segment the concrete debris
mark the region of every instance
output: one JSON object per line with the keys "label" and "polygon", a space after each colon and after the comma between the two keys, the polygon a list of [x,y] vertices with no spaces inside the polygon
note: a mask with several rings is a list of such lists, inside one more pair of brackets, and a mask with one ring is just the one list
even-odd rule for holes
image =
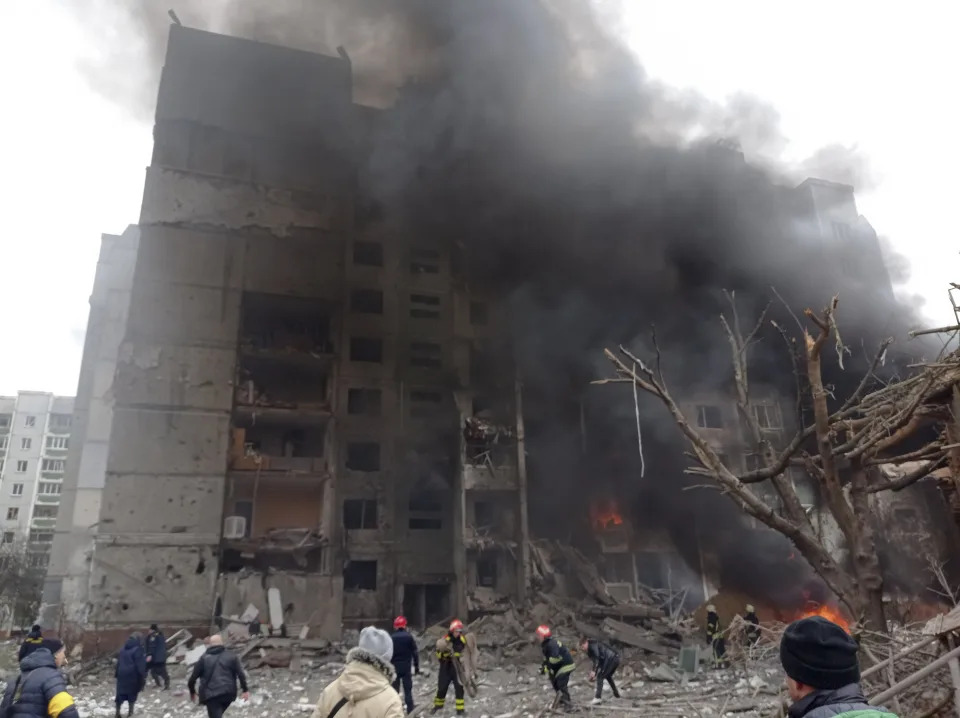
{"label": "concrete debris", "polygon": [[659,682],[673,682],[678,683],[682,681],[682,675],[678,672],[664,663],[659,663],[655,668],[646,670],[646,674],[649,680]]}

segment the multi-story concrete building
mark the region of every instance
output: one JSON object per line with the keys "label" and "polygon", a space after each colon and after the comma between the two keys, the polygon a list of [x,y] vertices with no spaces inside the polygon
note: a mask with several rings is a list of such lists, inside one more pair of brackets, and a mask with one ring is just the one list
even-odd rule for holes
{"label": "multi-story concrete building", "polygon": [[147,171],[135,267],[113,303],[102,304],[111,326],[89,335],[80,386],[83,445],[66,483],[72,512],[58,527],[55,569],[47,586],[48,621],[59,617],[62,629],[96,629],[104,641],[156,621],[168,626],[207,627],[215,616],[239,614],[252,602],[267,620],[266,588],[280,589],[284,613],[272,622],[311,626],[312,635],[338,636],[343,626],[387,619],[403,610],[417,626],[467,610],[469,602],[522,595],[526,585],[526,498],[518,388],[512,366],[489,367],[490,345],[503,341],[498,305],[464,282],[451,262],[450,248],[401,235],[387,220],[371,216],[356,189],[367,129],[379,112],[353,104],[349,58],[328,57],[175,26],[171,30],[157,107],[153,161]]}
{"label": "multi-story concrete building", "polygon": [[0,528],[4,545],[27,541],[29,566],[44,570],[48,563],[61,496],[65,467],[72,427],[74,399],[41,392],[21,391],[14,397],[0,397]]}
{"label": "multi-story concrete building", "polygon": [[103,235],[92,292],[73,420],[72,446],[67,458],[64,485],[56,532],[59,537],[52,552],[44,586],[43,604],[50,607],[46,618],[51,621],[63,606],[87,607],[94,552],[94,537],[100,514],[113,412],[112,392],[120,345],[126,329],[126,319],[139,239],[139,229],[131,225],[122,235]]}

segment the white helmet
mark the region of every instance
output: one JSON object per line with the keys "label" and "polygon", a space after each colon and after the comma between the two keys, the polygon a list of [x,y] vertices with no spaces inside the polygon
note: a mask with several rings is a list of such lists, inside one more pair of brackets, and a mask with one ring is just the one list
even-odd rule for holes
{"label": "white helmet", "polygon": [[708,612],[716,612],[716,608],[715,605],[711,604],[706,606],[706,608]]}

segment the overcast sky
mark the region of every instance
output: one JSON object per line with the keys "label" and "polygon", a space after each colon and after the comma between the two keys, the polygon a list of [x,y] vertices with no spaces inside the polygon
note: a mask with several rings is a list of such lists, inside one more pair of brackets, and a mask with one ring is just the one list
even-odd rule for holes
{"label": "overcast sky", "polygon": [[[925,297],[931,321],[948,322],[947,281],[960,281],[959,243],[953,215],[960,153],[956,73],[960,63],[960,44],[956,40],[960,4],[949,0],[913,4],[817,0],[797,3],[697,0],[619,0],[624,11],[619,28],[652,77],[683,90],[695,90],[720,103],[736,92],[754,95],[777,109],[786,140],[784,158],[800,160],[824,145],[838,144],[853,148],[868,162],[870,187],[858,193],[859,209],[911,264],[911,278],[900,290]],[[144,174],[152,144],[150,125],[138,122],[125,109],[93,92],[77,70],[78,59],[90,53],[90,42],[123,42],[124,38],[82,30],[60,0],[29,0],[3,8],[7,32],[0,46],[0,71],[7,100],[0,115],[4,177],[4,230],[0,240],[0,297],[5,327],[0,353],[0,395],[23,389],[75,393],[88,306],[101,232],[118,233],[137,219]]]}

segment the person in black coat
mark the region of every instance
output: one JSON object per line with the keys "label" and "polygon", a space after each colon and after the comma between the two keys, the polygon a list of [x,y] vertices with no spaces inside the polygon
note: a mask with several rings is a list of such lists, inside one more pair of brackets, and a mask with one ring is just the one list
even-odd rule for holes
{"label": "person in black coat", "polygon": [[591,676],[596,682],[596,689],[594,703],[599,703],[601,700],[603,684],[605,680],[611,687],[614,698],[621,698],[614,680],[613,675],[619,666],[620,656],[615,650],[606,644],[596,640],[584,639],[581,644],[581,650],[592,660],[593,672]]}
{"label": "person in black coat", "polygon": [[[246,675],[239,659],[235,654],[224,648],[221,635],[215,634],[209,638],[207,651],[196,664],[188,681],[188,687],[191,700],[199,701],[207,708],[208,718],[222,718],[224,713],[237,696],[237,682],[239,681],[245,699],[249,698]],[[198,679],[201,683],[198,696],[196,686]]]}
{"label": "person in black coat", "polygon": [[57,639],[45,639],[40,646],[30,652],[20,663],[21,674],[17,679],[9,681],[3,699],[0,703],[0,715],[5,715],[9,712],[18,718],[46,718],[51,715],[60,718],[80,718],[72,697],[66,690],[66,684],[59,668],[66,663],[65,645]]}
{"label": "person in black coat", "polygon": [[115,673],[116,681],[116,714],[117,718],[121,717],[121,706],[125,701],[128,705],[128,717],[133,715],[136,701],[145,684],[147,672],[146,658],[140,640],[139,634],[134,634],[128,639],[118,655]]}
{"label": "person in black coat", "polygon": [[18,656],[18,662],[21,661],[34,650],[40,649],[43,640],[41,627],[36,624],[33,625],[19,649]]}
{"label": "person in black coat", "polygon": [[166,640],[164,634],[160,632],[157,624],[151,624],[149,633],[146,640],[146,656],[149,672],[158,687],[162,686],[164,690],[168,690],[170,682],[166,664],[167,656]]}
{"label": "person in black coat", "polygon": [[391,637],[393,642],[393,653],[391,661],[396,671],[396,679],[393,684],[394,689],[399,693],[401,682],[403,686],[404,696],[407,712],[411,713],[414,709],[412,686],[411,667],[418,676],[420,674],[418,648],[415,638],[407,630],[407,619],[403,616],[398,616],[394,622],[394,632]]}

